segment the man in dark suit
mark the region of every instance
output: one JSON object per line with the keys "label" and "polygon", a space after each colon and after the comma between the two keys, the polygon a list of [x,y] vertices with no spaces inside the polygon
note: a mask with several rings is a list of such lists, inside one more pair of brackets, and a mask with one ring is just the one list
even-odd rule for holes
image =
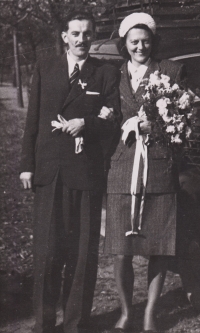
{"label": "man in dark suit", "polygon": [[[116,69],[109,65],[105,65],[87,55],[94,36],[95,24],[92,16],[87,13],[75,12],[67,17],[65,26],[62,33],[62,38],[68,46],[68,52],[60,57],[54,56],[38,61],[33,78],[32,86],[23,143],[20,180],[25,188],[31,188],[33,183],[36,190],[34,212],[34,307],[36,318],[35,333],[55,333],[56,317],[56,304],[59,297],[61,286],[61,277],[64,277],[63,290],[64,324],[63,328],[65,333],[74,333],[79,332],[78,327],[88,323],[91,309],[97,270],[98,243],[100,231],[101,205],[104,182],[104,157],[101,141],[111,137],[119,127],[117,119],[119,115],[118,80]],[[99,116],[100,111],[104,105],[114,110],[114,116],[109,120]],[[52,123],[59,128],[52,132]],[[56,122],[58,116],[60,122]]]}

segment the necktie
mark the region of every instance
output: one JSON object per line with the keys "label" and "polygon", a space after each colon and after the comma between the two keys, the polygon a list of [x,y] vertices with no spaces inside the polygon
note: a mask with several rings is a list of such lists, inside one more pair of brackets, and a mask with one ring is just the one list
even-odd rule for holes
{"label": "necktie", "polygon": [[70,76],[69,81],[70,85],[72,86],[76,79],[79,75],[80,72],[78,64],[76,63],[73,71]]}

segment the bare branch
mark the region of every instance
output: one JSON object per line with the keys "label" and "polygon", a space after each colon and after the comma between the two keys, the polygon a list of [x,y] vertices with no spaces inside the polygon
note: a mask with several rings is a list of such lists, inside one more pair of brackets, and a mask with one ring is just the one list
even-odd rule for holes
{"label": "bare branch", "polygon": [[25,15],[16,22],[17,24],[24,20],[29,14],[30,13],[26,13]]}

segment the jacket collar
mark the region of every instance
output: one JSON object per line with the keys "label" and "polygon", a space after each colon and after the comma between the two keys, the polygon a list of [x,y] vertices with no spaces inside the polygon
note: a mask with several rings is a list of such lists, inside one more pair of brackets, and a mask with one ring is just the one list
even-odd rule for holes
{"label": "jacket collar", "polygon": [[131,106],[133,102],[133,94],[129,77],[127,65],[127,60],[122,66],[120,70],[121,70],[120,90],[120,93],[121,97],[125,99],[126,103],[130,105]]}
{"label": "jacket collar", "polygon": [[63,105],[64,102],[66,97],[68,94],[70,89],[69,85],[68,72],[68,66],[66,58],[66,55],[62,55],[61,57],[57,58],[56,57],[56,62],[54,70],[54,74],[53,78],[54,82],[55,85],[59,85],[59,89],[55,90],[57,91],[57,96],[55,97],[59,100],[59,104],[62,105]]}
{"label": "jacket collar", "polygon": [[[92,64],[92,61],[90,57],[89,56],[84,64],[79,76],[74,83],[72,89],[70,90],[68,95],[64,103],[63,108],[65,107],[81,94],[85,93],[85,91],[93,85],[95,80],[93,74],[94,71],[96,67]],[[66,56],[65,54],[65,59],[67,65],[67,61]],[[84,84],[83,85],[79,84],[79,82],[83,83]],[[68,81],[68,87],[69,85],[69,79]],[[85,86],[84,83],[86,84]]]}
{"label": "jacket collar", "polygon": [[[149,77],[152,72],[153,74],[156,70],[160,71],[160,67],[158,62],[152,59],[151,63],[149,65],[145,74],[143,78],[144,79]],[[137,90],[135,94],[135,98],[138,99],[140,96],[140,99],[145,92],[145,87],[141,85],[140,85]]]}
{"label": "jacket collar", "polygon": [[[141,102],[143,101],[142,96],[145,92],[145,87],[140,85],[137,90],[136,93],[133,92],[130,81],[128,71],[127,65],[127,61],[122,65],[121,70],[122,75],[121,77],[120,88],[120,92],[122,96],[125,100],[127,104],[131,107],[133,103],[133,99],[134,100],[137,102]],[[160,67],[158,62],[152,59],[152,60],[143,78],[144,79],[149,77],[149,75],[157,70],[161,71],[160,70]]]}

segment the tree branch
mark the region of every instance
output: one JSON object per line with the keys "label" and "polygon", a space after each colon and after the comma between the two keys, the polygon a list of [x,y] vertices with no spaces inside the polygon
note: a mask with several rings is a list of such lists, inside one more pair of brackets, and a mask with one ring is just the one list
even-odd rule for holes
{"label": "tree branch", "polygon": [[29,14],[30,13],[26,13],[22,18],[18,19],[19,20],[15,23],[17,24],[24,20]]}

